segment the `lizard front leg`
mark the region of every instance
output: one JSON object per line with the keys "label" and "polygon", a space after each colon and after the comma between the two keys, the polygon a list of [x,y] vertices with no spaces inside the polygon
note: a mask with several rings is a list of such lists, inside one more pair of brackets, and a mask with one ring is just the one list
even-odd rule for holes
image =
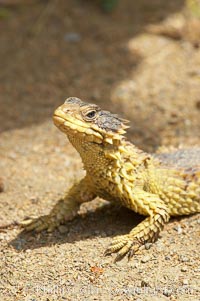
{"label": "lizard front leg", "polygon": [[68,192],[65,197],[59,200],[48,215],[45,215],[37,218],[25,220],[26,221],[21,222],[22,227],[27,231],[31,231],[33,230],[37,232],[47,229],[48,233],[52,231],[61,224],[67,221],[71,220],[76,216],[81,204],[82,203],[93,200],[96,196],[91,187],[89,180],[87,176],[81,180],[78,184],[74,184]]}
{"label": "lizard front leg", "polygon": [[170,217],[166,206],[162,200],[156,195],[146,192],[142,190],[134,190],[134,195],[130,199],[128,203],[128,207],[136,212],[145,215],[149,216],[137,226],[131,230],[128,234],[115,237],[112,242],[110,246],[106,249],[105,255],[110,254],[114,252],[118,252],[117,256],[115,260],[120,260],[127,252],[130,259],[136,251],[143,245],[147,242],[154,242],[157,238],[159,233],[163,227]]}

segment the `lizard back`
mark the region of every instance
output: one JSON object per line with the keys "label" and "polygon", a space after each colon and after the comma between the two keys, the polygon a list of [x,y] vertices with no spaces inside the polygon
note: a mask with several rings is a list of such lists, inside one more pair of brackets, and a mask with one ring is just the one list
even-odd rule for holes
{"label": "lizard back", "polygon": [[186,170],[186,171],[194,168],[195,170],[199,170],[200,172],[200,147],[195,147],[197,148],[190,148],[173,150],[169,152],[165,152],[156,154],[154,154],[154,157],[160,160],[163,164],[168,166],[170,167],[174,167]]}

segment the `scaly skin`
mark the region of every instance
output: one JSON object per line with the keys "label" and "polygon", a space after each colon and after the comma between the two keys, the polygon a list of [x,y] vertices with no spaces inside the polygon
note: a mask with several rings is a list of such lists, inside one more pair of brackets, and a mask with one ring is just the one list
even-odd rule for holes
{"label": "scaly skin", "polygon": [[116,261],[128,253],[129,259],[145,242],[154,242],[165,223],[169,220],[170,216],[185,215],[200,212],[200,148],[178,150],[152,155],[143,152],[127,141],[123,135],[127,127],[126,121],[109,112],[101,110],[98,106],[82,102],[80,99],[71,97],[66,100],[64,104],[55,111],[53,119],[56,126],[67,135],[69,140],[81,156],[86,174],[85,178],[71,188],[65,197],[59,201],[48,215],[22,222],[25,229],[39,231],[46,229],[50,231],[61,224],[75,217],[82,203],[93,199],[98,196],[112,202],[121,204],[138,213],[147,216],[142,222],[127,234],[115,237],[105,253],[107,254],[118,252]]}

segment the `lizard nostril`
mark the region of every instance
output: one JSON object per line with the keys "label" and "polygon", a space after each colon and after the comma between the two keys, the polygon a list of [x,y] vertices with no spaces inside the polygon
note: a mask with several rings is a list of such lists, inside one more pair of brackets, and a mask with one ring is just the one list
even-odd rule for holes
{"label": "lizard nostril", "polygon": [[68,113],[69,111],[69,109],[65,107],[63,109],[62,107],[62,111],[65,113]]}

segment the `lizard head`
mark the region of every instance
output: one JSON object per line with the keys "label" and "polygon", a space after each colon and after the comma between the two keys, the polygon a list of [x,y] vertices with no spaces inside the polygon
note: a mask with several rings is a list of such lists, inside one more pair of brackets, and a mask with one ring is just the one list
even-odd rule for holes
{"label": "lizard head", "polygon": [[87,141],[102,144],[106,143],[113,144],[121,140],[125,131],[128,126],[126,125],[127,121],[118,117],[118,116],[107,111],[102,110],[98,105],[86,103],[79,99],[80,98],[70,97],[59,107],[55,110],[53,118],[55,125],[62,131],[68,135],[78,135],[82,137]]}

